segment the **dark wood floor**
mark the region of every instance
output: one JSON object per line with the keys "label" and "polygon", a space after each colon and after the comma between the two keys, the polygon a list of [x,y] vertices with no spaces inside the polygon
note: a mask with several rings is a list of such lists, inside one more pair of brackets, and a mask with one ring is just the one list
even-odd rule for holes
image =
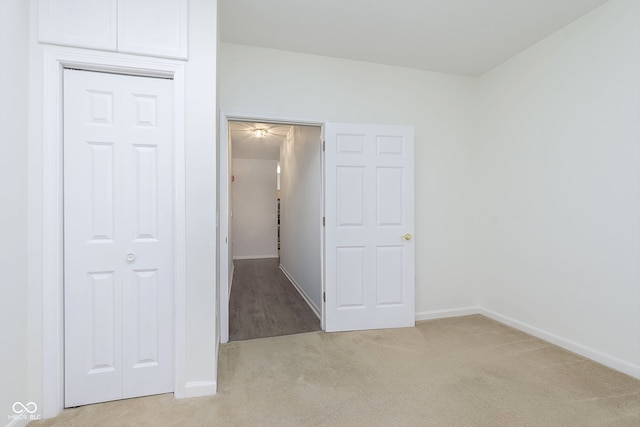
{"label": "dark wood floor", "polygon": [[279,258],[267,259],[238,260],[234,261],[235,268],[230,298],[229,315],[229,341],[235,341],[316,331],[321,330],[319,320],[291,283],[279,268]]}

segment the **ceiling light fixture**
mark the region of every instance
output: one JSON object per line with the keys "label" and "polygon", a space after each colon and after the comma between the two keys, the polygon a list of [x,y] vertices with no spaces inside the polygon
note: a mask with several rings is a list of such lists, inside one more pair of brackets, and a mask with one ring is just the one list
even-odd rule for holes
{"label": "ceiling light fixture", "polygon": [[254,130],[254,136],[257,138],[264,138],[266,137],[268,133],[267,129],[264,129],[258,128]]}

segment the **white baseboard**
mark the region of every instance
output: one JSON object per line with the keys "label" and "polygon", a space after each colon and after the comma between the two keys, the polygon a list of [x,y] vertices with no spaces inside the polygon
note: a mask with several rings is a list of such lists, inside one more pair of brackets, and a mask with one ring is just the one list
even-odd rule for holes
{"label": "white baseboard", "polygon": [[270,254],[268,255],[259,255],[239,256],[234,256],[233,259],[236,260],[255,259],[280,258],[278,254]]}
{"label": "white baseboard", "polygon": [[416,321],[420,321],[452,317],[457,317],[471,315],[480,313],[481,308],[476,306],[472,306],[470,307],[464,307],[453,309],[437,310],[421,312],[416,313],[415,316]]}
{"label": "white baseboard", "polygon": [[522,331],[592,360],[613,369],[631,376],[640,380],[640,365],[634,364],[620,359],[616,357],[599,351],[562,337],[535,327],[485,308],[479,307],[479,313],[487,317]]}
{"label": "white baseboard", "polygon": [[575,353],[597,362],[603,365],[638,379],[640,379],[640,365],[631,363],[557,335],[546,331],[480,306],[471,306],[452,309],[428,311],[416,313],[416,321],[481,314],[491,319],[524,332]]}
{"label": "white baseboard", "polygon": [[320,311],[315,305],[312,300],[308,297],[304,291],[299,285],[293,278],[286,269],[286,268],[280,265],[280,269],[285,275],[312,310],[317,317],[322,321]]}
{"label": "white baseboard", "polygon": [[184,398],[189,398],[215,395],[217,391],[217,381],[193,381],[191,382],[187,382],[183,390],[179,394],[178,392],[174,393],[175,398],[179,399]]}

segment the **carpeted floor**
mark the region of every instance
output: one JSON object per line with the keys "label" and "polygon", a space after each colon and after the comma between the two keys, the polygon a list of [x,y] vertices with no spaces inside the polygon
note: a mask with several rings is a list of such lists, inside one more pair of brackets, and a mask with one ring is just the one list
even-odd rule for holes
{"label": "carpeted floor", "polygon": [[320,332],[236,342],[221,346],[218,394],[214,397],[174,400],[171,394],[99,404],[66,410],[58,418],[32,423],[30,426],[300,426],[469,426],[640,427],[640,381],[609,369],[545,342],[478,315],[421,322],[414,328],[325,334]]}

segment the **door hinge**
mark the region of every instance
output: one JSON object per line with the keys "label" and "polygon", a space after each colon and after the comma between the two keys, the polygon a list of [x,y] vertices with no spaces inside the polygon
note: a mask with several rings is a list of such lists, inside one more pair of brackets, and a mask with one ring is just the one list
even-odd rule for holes
{"label": "door hinge", "polygon": [[323,292],[323,302],[327,303],[326,302],[326,292]]}
{"label": "door hinge", "polygon": [[322,223],[323,227],[326,226],[326,217],[323,217],[322,219]]}
{"label": "door hinge", "polygon": [[326,148],[326,141],[323,141],[322,144],[322,151],[324,152]]}

